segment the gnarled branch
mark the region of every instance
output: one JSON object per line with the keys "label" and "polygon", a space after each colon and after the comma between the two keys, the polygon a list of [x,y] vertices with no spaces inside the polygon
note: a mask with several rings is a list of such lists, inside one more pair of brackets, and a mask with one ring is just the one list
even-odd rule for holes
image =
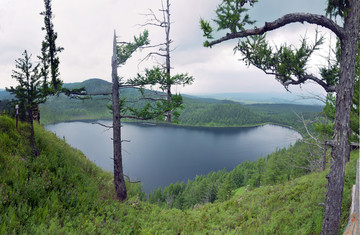
{"label": "gnarled branch", "polygon": [[326,92],[335,92],[336,90],[336,86],[334,85],[328,85],[327,83],[311,74],[305,74],[305,75],[298,79],[299,80],[290,79],[285,82],[281,83],[286,87],[289,85],[298,85],[303,83],[308,80],[314,81],[315,82],[320,85],[324,88]]}
{"label": "gnarled branch", "polygon": [[206,46],[212,46],[231,39],[241,38],[254,35],[260,35],[265,33],[282,27],[288,24],[294,23],[299,22],[297,23],[302,23],[306,22],[311,24],[315,24],[326,28],[330,30],[336,34],[340,39],[344,37],[344,29],[338,25],[332,20],[322,15],[306,13],[291,13],[283,16],[272,22],[265,22],[265,26],[258,28],[245,30],[240,32],[229,33],[225,36],[216,40],[210,41]]}

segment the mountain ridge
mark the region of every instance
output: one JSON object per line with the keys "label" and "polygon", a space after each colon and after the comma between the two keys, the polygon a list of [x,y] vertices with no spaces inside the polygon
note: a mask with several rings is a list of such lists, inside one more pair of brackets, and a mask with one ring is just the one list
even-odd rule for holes
{"label": "mountain ridge", "polygon": [[[323,104],[319,101],[314,100],[310,101],[307,99],[302,99],[299,94],[287,93],[251,92],[253,93],[245,92],[230,92],[228,93],[219,93],[197,94],[183,94],[182,93],[183,97],[194,98],[199,98],[217,100],[227,100],[247,104],[261,103],[262,104],[266,103],[273,104],[289,104],[312,105],[321,105]],[[111,84],[113,83],[107,81],[100,78],[90,78],[81,82],[65,83],[63,85],[65,88],[72,89],[84,87],[90,95],[102,93],[111,93]],[[4,97],[9,98],[7,97],[12,96],[4,89],[0,89],[0,100],[4,99]]]}
{"label": "mountain ridge", "polygon": [[[181,112],[179,123],[182,125],[215,127],[230,127],[253,126],[269,123],[287,126],[297,126],[297,118],[294,112],[299,113],[311,113],[310,117],[315,117],[316,114],[322,111],[322,106],[276,103],[277,104],[261,103],[257,103],[245,105],[237,101],[229,100],[223,100],[214,98],[200,97],[183,94],[183,104],[184,108]],[[85,87],[89,95],[94,94],[90,99],[84,100],[70,99],[66,96],[62,94],[58,96],[51,96],[45,104],[40,105],[42,124],[48,124],[58,122],[76,120],[85,120],[108,119],[112,118],[111,112],[107,107],[110,103],[110,97],[102,95],[94,95],[97,94],[111,94],[111,83],[97,78],[93,78],[82,82],[74,83],[65,83],[63,87],[70,89]],[[135,100],[141,97],[140,92],[133,88],[121,89],[120,96],[125,97],[129,100]],[[5,92],[0,92],[0,96]]]}

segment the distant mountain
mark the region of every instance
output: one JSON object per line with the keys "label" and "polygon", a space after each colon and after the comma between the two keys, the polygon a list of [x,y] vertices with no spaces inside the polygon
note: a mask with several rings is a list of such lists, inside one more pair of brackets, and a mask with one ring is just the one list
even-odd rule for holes
{"label": "distant mountain", "polygon": [[[276,94],[225,93],[199,97],[190,95],[183,95],[184,108],[181,112],[179,120],[181,124],[195,126],[250,126],[271,123],[288,126],[298,126],[298,120],[294,112],[299,114],[302,113],[308,118],[312,118],[322,110],[322,106],[306,105],[298,105],[288,96],[283,96]],[[66,121],[77,120],[88,120],[111,119],[112,115],[107,106],[112,103],[109,95],[98,95],[86,100],[71,99],[63,94],[57,96],[51,96],[46,103],[40,106],[41,114],[41,120],[43,124]],[[85,87],[88,94],[110,94],[112,86],[110,82],[95,78],[76,83],[65,83],[63,86],[69,89]],[[141,96],[140,92],[132,88],[121,90],[120,97],[126,97],[128,101],[138,100]],[[9,97],[9,93],[0,89],[0,97]],[[146,103],[133,103],[139,107]]]}
{"label": "distant mountain", "polygon": [[0,89],[0,100],[12,99],[13,95],[12,95],[4,89]]}
{"label": "distant mountain", "polygon": [[109,82],[101,79],[95,78],[91,78],[93,79],[89,79],[82,82],[74,83],[65,83],[63,86],[66,88],[71,89],[75,89],[85,87],[86,90],[88,94],[92,95],[97,94],[102,94],[111,93],[112,87],[112,83]]}
{"label": "distant mountain", "polygon": [[211,98],[223,100],[230,100],[238,102],[245,104],[264,103],[281,104],[294,104],[317,105],[322,105],[324,104],[315,99],[305,99],[298,94],[294,93],[217,93],[213,94],[206,94],[198,95],[198,97],[207,98]]}

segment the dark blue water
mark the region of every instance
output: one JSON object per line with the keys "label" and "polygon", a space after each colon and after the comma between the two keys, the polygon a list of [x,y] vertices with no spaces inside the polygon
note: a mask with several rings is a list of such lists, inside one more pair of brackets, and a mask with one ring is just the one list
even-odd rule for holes
{"label": "dark blue water", "polygon": [[[143,190],[147,193],[159,187],[165,187],[172,182],[192,180],[198,175],[207,174],[212,171],[217,171],[223,169],[231,170],[241,163],[247,160],[255,160],[272,152],[279,148],[287,147],[301,138],[300,134],[291,129],[273,125],[247,128],[208,128],[182,127],[125,123],[122,132],[123,139],[132,141],[123,143],[123,160],[124,172],[133,180],[140,180],[143,184]],[[101,126],[83,122],[69,122],[49,125],[45,127],[61,138],[65,137],[66,141],[74,147],[79,149],[91,160],[105,170],[113,171],[112,151],[112,131]],[[108,121],[100,121],[108,126],[112,124]]]}

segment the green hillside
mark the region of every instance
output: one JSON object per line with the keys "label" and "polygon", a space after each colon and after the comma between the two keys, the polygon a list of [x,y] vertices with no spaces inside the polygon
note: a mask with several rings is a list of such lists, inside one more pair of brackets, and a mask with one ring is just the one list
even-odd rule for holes
{"label": "green hillside", "polygon": [[[56,96],[50,97],[48,101],[44,104],[40,105],[42,124],[47,124],[57,122],[77,120],[87,120],[110,119],[113,117],[106,105],[111,104],[111,97],[108,95],[97,95],[100,94],[111,94],[111,83],[100,79],[90,79],[80,83],[63,84],[65,88],[72,89],[85,87],[88,94],[93,95],[90,99],[81,100],[79,99],[72,99],[63,94]],[[140,97],[140,93],[134,89],[128,89],[121,90],[121,97],[126,97],[130,100],[136,97]]]}
{"label": "green hillside", "polygon": [[201,126],[244,126],[260,124],[266,121],[262,116],[241,104],[236,102],[228,101],[221,101],[194,99],[184,98],[184,108],[181,112],[179,119],[179,123],[184,125]]}
{"label": "green hillside", "polygon": [[[26,124],[21,123],[17,132],[15,128],[15,121],[5,116],[0,116],[0,234],[319,234],[321,227],[323,207],[318,204],[324,202],[325,196],[326,172],[311,174],[276,185],[268,186],[247,190],[243,187],[236,190],[229,200],[196,206],[190,209],[165,209],[157,205],[141,200],[139,184],[128,185],[130,197],[125,203],[115,202],[111,174],[103,171],[90,161],[78,150],[71,148],[68,144],[40,126],[35,126],[36,142],[41,155],[36,158],[31,157],[31,151],[26,139],[28,128]],[[351,201],[351,188],[355,181],[356,159],[360,153],[356,151],[351,153],[351,161],[347,163],[343,205],[342,228],[347,224],[348,213]]]}
{"label": "green hillside", "polygon": [[268,123],[301,128],[302,124],[296,114],[302,114],[307,119],[314,119],[322,111],[323,107],[321,106],[306,105],[286,104],[262,104],[244,105],[240,103],[232,101],[197,98],[187,98],[185,95],[184,102],[184,108],[181,112],[179,120],[180,124],[186,125],[203,126],[220,126],[224,127],[243,126],[253,126]]}
{"label": "green hillside", "polygon": [[[183,99],[184,107],[180,112],[179,124],[183,125],[200,126],[219,126],[223,127],[240,126],[252,126],[267,123],[289,126],[296,126],[301,124],[295,113],[304,114],[308,118],[313,119],[318,113],[322,111],[322,106],[286,104],[266,104],[244,105],[239,102],[202,98],[184,95]],[[105,104],[110,104],[110,97],[105,95],[99,96],[94,96],[90,99],[84,100],[71,99],[64,95],[52,97],[44,104],[40,105],[42,124],[46,124],[65,121],[78,120],[111,119],[112,116]],[[111,83],[100,79],[92,79],[79,83],[64,84],[68,89],[85,87],[89,94],[100,94],[109,93],[111,89]],[[122,89],[120,93],[120,97],[126,97],[129,102],[137,99],[142,95],[136,89]]]}
{"label": "green hillside", "polygon": [[92,95],[97,94],[107,94],[111,93],[112,89],[112,83],[106,81],[101,79],[93,78],[94,79],[90,79],[83,81],[85,82],[71,83],[65,83],[64,86],[65,88],[72,89],[78,89],[84,87],[85,87],[86,90],[88,94]]}

